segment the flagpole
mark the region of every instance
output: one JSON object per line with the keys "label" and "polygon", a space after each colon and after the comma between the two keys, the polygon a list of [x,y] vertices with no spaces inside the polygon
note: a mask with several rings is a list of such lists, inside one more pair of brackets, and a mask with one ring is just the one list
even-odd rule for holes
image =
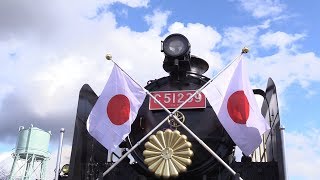
{"label": "flagpole", "polygon": [[171,111],[170,111],[158,100],[146,89],[138,83],[128,74],[114,61],[111,59],[107,59],[110,60],[120,69],[133,81],[141,88],[157,103],[169,114],[169,117],[173,116],[172,115]]}
{"label": "flagpole", "polygon": [[198,94],[215,79],[226,69],[235,61],[242,56],[242,54],[247,53],[248,53],[249,49],[245,47],[244,49],[243,47],[241,54],[229,63],[213,77],[200,88],[193,94],[190,96],[172,112],[171,112],[160,102],[147,90],[138,83],[128,74],[114,61],[113,62],[111,54],[107,54],[106,57],[107,60],[110,60],[118,67],[132,80],[139,86],[154,100],[168,113],[169,113],[169,116],[171,116],[184,106],[184,105],[196,95]]}
{"label": "flagpole", "polygon": [[[159,101],[147,90],[138,83],[128,74],[114,61],[113,62],[112,57],[110,54],[106,54],[106,59],[111,61],[120,69],[134,82],[139,86],[152,98],[168,113],[170,114],[164,119],[156,126],[146,135],[132,147],[126,153],[122,155],[120,159],[117,161],[111,166],[103,173],[103,177],[107,174],[116,166],[126,157],[134,150],[146,139],[156,130],[163,124],[171,117],[172,117],[172,113]],[[99,180],[99,178],[95,179],[98,180]]]}
{"label": "flagpole", "polygon": [[[146,139],[156,130],[164,123],[167,121],[170,116],[168,116],[164,119],[156,126],[146,135],[139,141],[130,149],[123,155],[122,154],[121,158],[117,161],[111,166],[103,173],[103,177],[107,174],[116,166],[126,157],[135,149]],[[98,180],[99,180],[99,178],[95,179]]]}
{"label": "flagpole", "polygon": [[[212,155],[226,168],[231,172],[234,176],[238,174],[227,164],[208,146],[195,134],[184,124],[175,116],[172,117],[189,133],[205,148],[208,152]],[[239,178],[240,180],[244,180],[240,177]]]}
{"label": "flagpole", "polygon": [[172,114],[176,113],[179,109],[180,109],[190,100],[196,95],[198,94],[207,86],[215,79],[226,69],[235,61],[242,56],[243,53],[247,53],[248,52],[244,52],[245,47],[244,49],[243,47],[241,54],[233,60],[228,64],[213,77],[200,88],[198,90],[197,89],[195,93],[188,97],[188,99],[186,100],[171,113]]}
{"label": "flagpole", "polygon": [[[228,165],[209,147],[199,138],[173,114],[175,113],[180,109],[190,100],[196,95],[199,93],[209,84],[217,77],[235,61],[242,56],[242,54],[246,53],[248,52],[248,48],[243,48],[241,54],[233,60],[226,66],[221,70],[212,78],[207,82],[186,100],[178,107],[172,112],[171,112],[159,101],[147,90],[138,83],[128,74],[115,62],[112,60],[112,56],[109,54],[106,55],[106,59],[111,61],[118,67],[132,80],[139,86],[169,114],[164,120],[163,120],[146,135],[138,142],[115,163],[103,173],[103,177],[107,174],[118,164],[127,156],[147,138],[158,128],[169,118],[172,117],[184,128],[211,154],[224,166],[234,175],[238,174]],[[244,180],[240,177],[239,178],[240,180]]]}

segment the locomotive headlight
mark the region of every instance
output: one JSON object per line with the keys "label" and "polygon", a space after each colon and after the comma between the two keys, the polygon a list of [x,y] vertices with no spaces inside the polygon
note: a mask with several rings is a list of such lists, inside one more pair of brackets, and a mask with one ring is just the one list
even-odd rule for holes
{"label": "locomotive headlight", "polygon": [[61,171],[64,173],[62,174],[66,174],[65,175],[69,173],[69,164],[65,164],[62,168]]}
{"label": "locomotive headlight", "polygon": [[184,36],[180,34],[170,34],[162,43],[162,50],[167,56],[174,57],[180,57],[186,55],[190,50],[190,44],[187,38]]}

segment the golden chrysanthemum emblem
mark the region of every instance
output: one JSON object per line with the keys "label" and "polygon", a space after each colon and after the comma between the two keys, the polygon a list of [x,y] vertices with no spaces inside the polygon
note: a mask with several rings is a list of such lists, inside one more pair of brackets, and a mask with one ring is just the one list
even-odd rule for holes
{"label": "golden chrysanthemum emblem", "polygon": [[149,141],[144,144],[146,149],[142,152],[145,158],[144,162],[148,167],[150,171],[154,172],[157,176],[161,176],[165,178],[168,178],[172,176],[178,176],[182,172],[186,171],[187,169],[186,167],[191,164],[191,159],[193,152],[191,149],[191,143],[187,141],[187,137],[185,135],[181,135],[179,131],[175,130],[173,131],[168,128],[165,132],[161,131],[157,131],[156,135],[152,135],[149,137]]}

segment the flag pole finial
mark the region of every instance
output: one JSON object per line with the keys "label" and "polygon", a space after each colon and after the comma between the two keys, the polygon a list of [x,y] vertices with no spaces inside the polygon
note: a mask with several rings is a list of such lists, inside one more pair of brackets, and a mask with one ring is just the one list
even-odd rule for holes
{"label": "flag pole finial", "polygon": [[108,53],[106,55],[106,59],[108,60],[112,60],[112,54]]}
{"label": "flag pole finial", "polygon": [[249,48],[248,47],[244,47],[243,49],[242,47],[242,54],[245,54],[249,52]]}

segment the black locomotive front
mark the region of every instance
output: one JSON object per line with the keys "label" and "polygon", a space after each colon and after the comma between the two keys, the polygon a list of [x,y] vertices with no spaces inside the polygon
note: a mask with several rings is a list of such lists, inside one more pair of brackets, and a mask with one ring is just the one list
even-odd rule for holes
{"label": "black locomotive front", "polygon": [[[84,85],[80,92],[73,142],[70,164],[70,172],[64,178],[75,180],[85,179],[89,180],[98,178],[103,179],[133,179],[146,180],[163,178],[184,179],[207,179],[216,180],[220,179],[229,180],[236,178],[227,170],[184,128],[171,117],[154,132],[150,137],[143,142],[131,153],[132,159],[127,158],[116,166],[112,171],[103,178],[101,174],[114,163],[111,156],[120,156],[119,152],[115,153],[110,152],[106,149],[92,137],[88,133],[86,129],[86,123],[88,116],[98,97],[90,87],[89,85]],[[162,51],[165,55],[163,63],[163,69],[170,74],[169,76],[154,80],[150,80],[145,87],[149,91],[159,99],[164,98],[165,100],[161,102],[173,112],[176,107],[171,104],[183,102],[184,96],[189,96],[204,85],[210,79],[202,75],[209,69],[208,63],[204,60],[190,54],[190,44],[187,38],[180,34],[171,34],[162,43]],[[174,114],[195,134],[211,149],[228,164],[238,172],[246,179],[278,179],[278,166],[275,161],[265,162],[251,162],[251,157],[244,158],[244,162],[235,162],[234,155],[235,145],[220,123],[214,111],[202,93],[189,101],[204,102],[204,105],[195,107],[191,106],[181,108]],[[131,127],[131,132],[124,142],[120,146],[123,154],[130,149],[168,116],[168,112],[160,108],[155,108],[151,107],[156,104],[153,99],[147,96],[142,105],[134,122]],[[160,154],[163,159],[153,160],[158,162],[169,159],[174,157],[174,153],[180,154],[182,161],[177,158],[176,163],[167,168],[168,172],[163,175],[158,172],[160,166],[165,168],[165,163],[157,163],[150,165],[150,151],[147,153],[149,145],[155,142],[153,138],[158,138],[170,134],[170,140],[177,142],[182,139],[181,144],[185,147],[184,151],[173,152],[173,150],[169,148],[160,149]],[[182,169],[178,164],[186,159],[188,160],[187,167],[180,172],[171,173],[172,168]],[[162,143],[166,145],[172,145],[163,139]],[[172,133],[179,138],[174,139]]]}
{"label": "black locomotive front", "polygon": [[[203,86],[209,79],[201,74],[208,70],[208,65],[204,60],[190,54],[190,46],[188,41],[182,34],[172,34],[163,43],[163,50],[166,56],[164,62],[163,67],[170,75],[170,76],[151,81],[150,80],[145,88],[151,92],[166,92],[161,94],[168,97],[164,103],[170,104],[182,97],[186,93],[181,93],[179,97],[172,97],[177,93],[192,90],[196,90]],[[205,98],[206,103],[205,107],[190,108],[183,108],[176,113],[181,119],[187,127],[191,130],[224,160],[229,163],[233,160],[234,144],[220,123],[216,115],[208,101]],[[163,124],[159,129],[164,131],[167,129],[177,130],[188,137],[188,141],[192,144],[193,155],[191,159],[193,163],[187,169],[187,171],[178,176],[184,179],[191,176],[202,176],[209,173],[212,174],[219,173],[220,165],[213,156],[194,139],[185,129],[174,122],[174,118],[167,121],[169,122]],[[132,130],[128,138],[128,142],[131,148],[135,144],[160,122],[169,115],[165,110],[150,110],[150,101],[154,100],[150,98],[146,98],[138,113],[137,117],[132,126]],[[139,165],[139,170],[151,176],[150,172],[144,162],[143,152],[145,148],[143,143],[134,151],[133,156]],[[192,101],[199,100],[200,95],[191,100]],[[190,91],[189,95],[194,92]]]}

